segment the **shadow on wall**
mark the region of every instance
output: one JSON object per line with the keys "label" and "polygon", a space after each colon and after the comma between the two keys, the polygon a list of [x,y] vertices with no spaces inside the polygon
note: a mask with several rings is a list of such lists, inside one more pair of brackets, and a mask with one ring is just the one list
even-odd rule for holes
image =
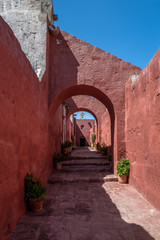
{"label": "shadow on wall", "polygon": [[89,137],[85,136],[87,135],[83,133],[83,132],[77,124],[77,122],[75,128],[76,141],[76,145],[79,146],[87,146],[91,143],[88,141]]}
{"label": "shadow on wall", "polygon": [[[76,85],[77,83],[77,78],[78,68],[79,64],[68,45],[66,40],[64,38],[61,33],[57,36],[51,36],[50,34],[50,53],[49,60],[50,58],[49,85],[49,100],[48,98],[49,107],[55,96],[61,92],[61,86],[65,87],[69,85],[70,84]],[[62,109],[61,104],[65,101],[60,99],[59,98],[60,104],[57,105],[57,106],[56,110],[50,109],[49,110],[49,135],[50,149],[51,155],[54,155],[55,151],[59,151],[61,146],[62,138]]]}
{"label": "shadow on wall", "polygon": [[[95,86],[87,85],[87,79],[85,78],[85,74],[83,71],[84,67],[80,69],[80,62],[82,67],[82,61],[85,56],[83,52],[83,48],[85,43],[82,42],[76,38],[66,33],[62,33],[65,35],[67,34],[66,40],[61,33],[55,37],[52,36],[51,40],[50,63],[50,71],[49,94],[49,126],[53,134],[50,134],[50,142],[52,142],[53,135],[56,130],[53,121],[55,117],[57,109],[60,105],[69,98],[73,96],[82,95],[87,95],[92,96],[99,100],[99,101],[105,105],[109,112],[111,120],[111,138],[112,154],[116,162],[117,160],[118,151],[117,148],[117,140],[116,136],[117,132],[115,133],[117,125],[115,125],[115,113],[113,104],[111,100],[103,91],[99,89],[99,85]],[[93,48],[92,46],[87,44],[88,48]],[[76,56],[78,58],[77,62]]]}
{"label": "shadow on wall", "polygon": [[77,85],[77,77],[79,64],[78,62],[67,43],[62,34],[61,33],[57,36],[51,36],[51,40],[50,63],[53,63],[50,67],[50,77],[49,90],[50,88],[49,95],[49,105],[51,104],[53,100],[62,90],[62,88],[64,89],[74,85]]}
{"label": "shadow on wall", "polygon": [[[28,212],[26,216],[20,221],[15,230],[11,235],[11,240],[20,239],[36,239],[38,235],[38,239],[73,239],[71,240],[80,239],[123,240],[154,240],[154,238],[142,227],[140,225],[127,223],[122,218],[118,209],[100,183],[86,184],[86,183],[79,185],[73,183],[71,184],[64,184],[60,189],[58,184],[52,184],[48,185],[47,196],[44,203],[44,208],[41,213],[33,214]],[[37,226],[35,228],[35,221]],[[38,216],[38,223],[37,221]]]}

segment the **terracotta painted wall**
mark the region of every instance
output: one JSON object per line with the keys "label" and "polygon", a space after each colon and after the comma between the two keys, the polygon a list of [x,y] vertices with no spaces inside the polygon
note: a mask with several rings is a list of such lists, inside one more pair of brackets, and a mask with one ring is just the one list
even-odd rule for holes
{"label": "terracotta painted wall", "polygon": [[70,119],[67,120],[66,131],[66,140],[67,140],[71,141],[71,137],[73,134],[72,135],[73,131],[73,124]]}
{"label": "terracotta painted wall", "polygon": [[[76,131],[75,129],[76,137],[76,145],[79,146],[80,146],[80,137],[85,137],[85,144],[87,145],[91,144],[91,133],[94,132],[95,132],[95,120],[89,119],[76,119]],[[83,124],[84,128],[82,130],[81,127]]]}
{"label": "terracotta painted wall", "polygon": [[100,144],[104,143],[103,142],[109,147],[111,146],[111,125],[109,113],[105,108],[105,111],[101,117],[100,126]]}
{"label": "terracotta painted wall", "polygon": [[12,231],[18,221],[25,214],[24,189],[24,177],[29,170],[30,170],[45,183],[52,171],[52,156],[58,144],[52,145],[50,144],[55,141],[55,136],[59,137],[60,127],[60,120],[58,120],[61,113],[57,111],[55,118],[55,124],[56,128],[49,136],[48,131],[48,81],[47,83],[48,73],[46,72],[41,82],[39,82],[37,77],[32,68],[29,62],[22,51],[20,46],[12,31],[0,16],[0,187],[1,191],[0,196],[0,240],[6,239],[10,231]]}
{"label": "terracotta painted wall", "polygon": [[106,110],[106,107],[99,101],[95,98],[91,97],[92,96],[78,95],[80,96],[75,96],[66,100],[69,106],[69,110],[67,112],[67,118],[73,113],[77,111],[86,111],[90,113],[95,117],[96,121],[96,126],[98,126],[98,134],[96,129],[95,131],[97,137],[96,141],[100,142],[99,141],[100,138],[101,140],[100,131],[100,127],[101,129],[100,123],[101,125],[101,119]]}
{"label": "terracotta painted wall", "polygon": [[139,76],[136,81],[132,83],[131,79],[127,82],[126,87],[125,97],[126,107],[126,149],[131,163],[130,180],[130,184],[134,186],[139,191],[150,201],[158,208],[160,209],[160,48],[153,58]]}
{"label": "terracotta painted wall", "polygon": [[[49,98],[50,108],[54,112],[57,107],[69,98],[76,95],[89,95],[95,97],[107,107],[110,113],[112,120],[112,141],[114,141],[114,157],[115,162],[125,151],[125,98],[124,94],[125,90],[125,85],[131,75],[140,73],[141,69],[108,53],[77,38],[61,30],[61,33],[57,36],[53,36],[51,43],[51,50],[50,48],[52,66],[50,70],[50,75]],[[113,139],[114,134],[114,140]]]}
{"label": "terracotta painted wall", "polygon": [[[15,226],[17,222],[23,215],[25,211],[24,192],[24,176],[30,170],[45,183],[52,170],[52,159],[55,152],[60,151],[62,136],[62,111],[61,104],[55,113],[49,106],[58,94],[69,87],[77,85],[93,86],[97,89],[102,90],[112,101],[117,119],[115,127],[115,150],[119,155],[124,152],[126,143],[128,156],[131,160],[131,170],[130,183],[146,196],[153,203],[159,207],[160,198],[159,185],[160,164],[159,160],[160,152],[159,148],[160,144],[160,96],[159,59],[160,51],[157,52],[155,56],[144,70],[138,79],[131,85],[131,80],[127,82],[128,77],[133,74],[141,73],[140,69],[118,58],[72,36],[64,32],[57,38],[51,37],[48,32],[47,53],[47,70],[41,82],[39,82],[29,62],[22,51],[19,44],[8,25],[0,17],[0,133],[0,189],[3,189],[0,195],[0,240],[6,239],[9,233]],[[124,89],[126,81],[126,105],[124,109]],[[124,141],[124,122],[126,119],[125,137],[126,141]],[[70,97],[70,93],[65,92],[66,96]],[[64,99],[58,98],[59,103]],[[48,99],[48,90],[50,90],[50,95]],[[124,117],[126,107],[126,116]],[[98,91],[94,93],[98,95]]]}

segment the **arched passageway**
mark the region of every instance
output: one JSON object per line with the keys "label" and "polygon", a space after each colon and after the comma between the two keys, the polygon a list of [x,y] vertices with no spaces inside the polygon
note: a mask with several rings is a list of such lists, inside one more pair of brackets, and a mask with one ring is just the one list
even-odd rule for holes
{"label": "arched passageway", "polygon": [[114,160],[116,161],[125,156],[125,99],[124,95],[125,89],[125,85],[131,75],[138,75],[141,71],[141,69],[115,56],[89,44],[63,31],[62,30],[58,36],[51,36],[50,47],[50,60],[49,83],[49,99],[50,125],[53,120],[56,109],[67,99],[73,96],[82,95],[87,95],[95,97],[105,105],[109,112],[111,120],[111,131],[112,133],[111,140],[114,151]]}
{"label": "arched passageway", "polygon": [[111,146],[111,130],[110,117],[108,111],[108,110],[105,105],[95,98],[96,97],[82,95],[78,95],[68,99],[66,101],[69,107],[68,111],[67,112],[67,116],[71,114],[79,109],[83,111],[85,111],[85,110],[89,112],[96,118],[97,124],[97,140],[101,145],[103,142],[107,144],[107,146]]}
{"label": "arched passageway", "polygon": [[106,96],[103,92],[96,88],[92,86],[88,85],[77,85],[75,86],[74,86],[67,88],[60,93],[60,94],[56,96],[54,100],[50,106],[49,111],[51,111],[55,112],[59,106],[61,104],[67,99],[73,96],[82,95],[87,95],[92,96],[96,98],[105,105],[109,112],[112,119],[113,118],[114,120],[115,116],[113,104],[107,95]]}
{"label": "arched passageway", "polygon": [[117,143],[117,129],[116,131],[117,122],[115,125],[115,121],[117,121],[114,109],[113,105],[110,99],[102,92],[98,89],[92,86],[83,85],[79,85],[77,86],[73,86],[69,88],[66,89],[59,94],[52,103],[49,110],[50,116],[50,124],[52,127],[52,120],[56,111],[61,104],[69,98],[73,96],[80,95],[88,95],[96,98],[105,105],[106,108],[108,109],[111,121],[111,145],[114,161],[116,161],[117,157],[117,147],[116,149]]}
{"label": "arched passageway", "polygon": [[[84,145],[84,146],[93,144],[92,143],[91,138],[91,134],[94,132],[96,134],[96,138],[95,143],[99,142],[98,137],[99,133],[97,116],[92,111],[87,109],[88,108],[78,108],[74,109],[73,111],[73,109],[68,112],[70,113],[67,113],[67,117],[66,118],[68,125],[73,123],[74,125],[73,134],[75,137],[77,147],[78,146]],[[83,111],[86,116],[86,112],[89,113],[92,115],[92,118],[88,118],[88,117],[81,118],[80,116],[76,117],[75,116],[75,112],[77,115],[77,112],[81,112],[80,115]],[[84,143],[82,144],[79,143],[81,142],[80,138],[85,139]],[[69,104],[69,108],[70,110],[70,106]],[[93,118],[94,117],[94,120]]]}

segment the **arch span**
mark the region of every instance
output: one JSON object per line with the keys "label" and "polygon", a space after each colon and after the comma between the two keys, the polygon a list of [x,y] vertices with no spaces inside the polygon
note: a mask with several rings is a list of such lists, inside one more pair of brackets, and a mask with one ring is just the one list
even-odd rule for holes
{"label": "arch span", "polygon": [[76,112],[80,111],[84,111],[88,112],[93,115],[94,119],[95,118],[97,125],[98,123],[98,119],[94,112],[89,109],[81,107],[79,109],[77,106],[77,108],[67,113],[67,118],[66,116],[67,119],[67,121],[70,116],[71,115],[75,113]]}
{"label": "arch span", "polygon": [[108,110],[111,117],[112,121],[115,120],[115,114],[113,105],[111,101],[107,95],[106,95],[100,90],[92,86],[88,85],[81,84],[83,85],[76,85],[68,88],[64,90],[57,96],[56,96],[51,105],[49,109],[50,112],[55,112],[59,106],[61,104],[67,99],[73,96],[82,95],[86,95],[94,97],[104,104]]}
{"label": "arch span", "polygon": [[71,115],[78,111],[84,111],[88,112],[93,115],[94,119],[95,117],[97,127],[95,128],[97,129],[96,132],[96,136],[97,140],[95,141],[99,141],[99,128],[98,119],[94,112],[93,112],[90,110],[86,108],[77,108],[69,112],[68,113],[66,119],[68,120],[70,116]]}
{"label": "arch span", "polygon": [[59,95],[55,97],[55,99],[52,103],[49,110],[50,116],[50,121],[52,121],[52,117],[53,118],[56,111],[61,104],[65,101],[73,96],[82,95],[86,95],[91,96],[97,99],[102,103],[103,103],[108,110],[110,116],[111,122],[111,141],[112,153],[114,158],[117,159],[117,149],[114,149],[114,143],[116,147],[117,146],[117,142],[116,145],[114,140],[115,126],[115,114],[114,107],[111,101],[107,95],[106,95],[100,90],[92,86],[88,85],[77,85],[70,87],[62,91]]}
{"label": "arch span", "polygon": [[79,95],[70,98],[66,100],[67,105],[68,103],[69,108],[67,112],[67,115],[74,111],[75,109],[79,109],[82,108],[87,110],[85,111],[89,110],[93,113],[90,114],[94,113],[97,119],[98,125],[97,141],[101,144],[104,142],[109,146],[111,146],[111,138],[110,121],[110,117],[105,105],[97,99],[93,97],[85,95]]}

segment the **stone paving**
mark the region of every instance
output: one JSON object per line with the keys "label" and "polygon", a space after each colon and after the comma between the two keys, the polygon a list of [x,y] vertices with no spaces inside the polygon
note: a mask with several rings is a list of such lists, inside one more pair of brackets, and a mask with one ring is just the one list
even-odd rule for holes
{"label": "stone paving", "polygon": [[[75,164],[75,170],[72,165],[72,170],[55,172],[54,174],[49,180],[47,188],[47,195],[44,203],[44,207],[42,211],[38,213],[27,212],[25,216],[19,222],[15,230],[10,237],[11,240],[112,240],[160,240],[160,211],[157,210],[134,189],[129,184],[120,184],[116,181],[116,177],[111,181],[105,182],[100,181],[90,182],[90,174],[92,173],[97,174],[102,173],[98,170],[96,173],[95,168],[90,171],[85,170],[85,177],[88,173],[88,181],[75,180],[69,181],[65,180],[68,173],[71,179],[72,174],[84,174],[81,168],[80,172]],[[82,162],[94,153],[87,153],[88,150],[76,150],[72,153],[71,157],[76,155],[78,151],[80,155],[84,156]],[[58,175],[56,174],[64,176],[64,182],[60,181],[56,183],[51,182]],[[106,163],[106,169],[103,173],[113,176]],[[100,157],[97,161],[103,161]]]}

